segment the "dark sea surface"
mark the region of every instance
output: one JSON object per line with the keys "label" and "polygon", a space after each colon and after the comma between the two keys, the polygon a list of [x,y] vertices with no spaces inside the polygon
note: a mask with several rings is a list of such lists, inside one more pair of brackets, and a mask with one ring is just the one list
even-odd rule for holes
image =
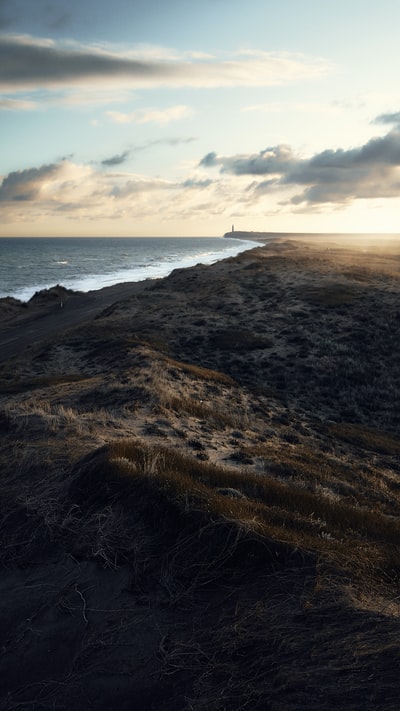
{"label": "dark sea surface", "polygon": [[187,237],[175,238],[148,238],[0,238],[0,297],[12,296],[23,301],[28,301],[35,292],[59,284],[67,288],[85,292],[119,283],[136,281],[167,276],[174,269],[192,266],[199,263],[209,264],[260,245],[254,242],[230,238]]}

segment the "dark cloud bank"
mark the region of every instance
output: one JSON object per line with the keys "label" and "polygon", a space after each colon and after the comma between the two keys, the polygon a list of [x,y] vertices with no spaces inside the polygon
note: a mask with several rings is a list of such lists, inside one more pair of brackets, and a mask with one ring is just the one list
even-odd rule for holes
{"label": "dark cloud bank", "polygon": [[326,150],[308,159],[302,159],[295,155],[290,146],[282,145],[272,147],[262,150],[258,154],[223,156],[211,152],[201,160],[200,165],[204,167],[219,167],[221,173],[229,173],[235,175],[266,176],[267,180],[258,183],[252,187],[256,192],[261,193],[284,186],[304,186],[304,190],[290,199],[291,204],[345,203],[362,198],[383,198],[400,197],[400,112],[380,115],[375,122],[385,124],[395,124],[394,128],[385,136],[372,139],[362,146],[346,150]]}
{"label": "dark cloud bank", "polygon": [[105,166],[106,167],[110,167],[119,165],[123,164],[129,157],[131,151],[127,150],[122,153],[123,154],[115,155],[109,158],[102,161],[101,160],[101,165]]}
{"label": "dark cloud bank", "polygon": [[125,163],[130,157],[133,154],[148,150],[155,147],[162,145],[174,147],[183,144],[187,144],[197,140],[195,137],[172,137],[168,138],[162,138],[149,141],[141,145],[134,146],[126,150],[121,153],[102,160],[101,165],[105,167],[113,167]]}
{"label": "dark cloud bank", "polygon": [[132,59],[127,59],[100,52],[83,50],[67,50],[54,46],[49,43],[40,43],[9,36],[2,36],[0,40],[0,80],[2,84],[12,87],[31,85],[51,85],[55,82],[60,83],[91,78],[134,77],[145,80],[173,73],[173,67],[154,62],[143,62]]}
{"label": "dark cloud bank", "polygon": [[33,168],[11,172],[4,178],[0,188],[0,202],[15,201],[30,201],[39,197],[41,185],[45,181],[56,177],[59,171],[60,164],[51,164],[45,165],[39,168]]}
{"label": "dark cloud bank", "polygon": [[250,55],[241,52],[228,59],[183,57],[179,59],[160,55],[158,59],[130,54],[123,54],[88,45],[80,45],[62,41],[57,42],[28,36],[0,35],[0,86],[12,92],[27,88],[58,88],[98,81],[103,82],[121,81],[132,86],[146,88],[157,86],[170,87],[188,86],[194,88],[229,86],[264,86],[284,83],[296,77],[306,79],[327,72],[327,66],[320,60],[306,60],[294,55],[291,59],[267,52],[261,52]]}

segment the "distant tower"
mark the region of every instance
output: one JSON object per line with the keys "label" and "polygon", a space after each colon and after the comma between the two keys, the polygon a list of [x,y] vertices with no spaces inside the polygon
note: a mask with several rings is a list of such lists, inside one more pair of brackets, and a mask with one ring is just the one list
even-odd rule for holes
{"label": "distant tower", "polygon": [[233,223],[232,227],[232,231],[231,229],[232,233],[234,233],[235,230],[234,225]]}

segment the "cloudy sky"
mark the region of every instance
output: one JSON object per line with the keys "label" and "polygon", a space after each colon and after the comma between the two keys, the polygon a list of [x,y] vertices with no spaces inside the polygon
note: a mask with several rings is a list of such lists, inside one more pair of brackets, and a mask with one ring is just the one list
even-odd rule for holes
{"label": "cloudy sky", "polygon": [[400,24],[400,2],[393,0],[225,0],[0,0],[0,236],[118,235],[219,235],[232,228],[247,230],[312,232],[400,232],[400,98],[398,32]]}

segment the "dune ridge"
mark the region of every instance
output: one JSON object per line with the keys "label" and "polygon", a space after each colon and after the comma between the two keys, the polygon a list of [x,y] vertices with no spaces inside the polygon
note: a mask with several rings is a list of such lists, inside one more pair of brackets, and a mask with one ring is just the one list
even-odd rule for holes
{"label": "dune ridge", "polygon": [[1,320],[0,387],[1,469],[1,611],[0,708],[152,709],[160,711],[348,709],[397,709],[399,689],[396,666],[399,655],[400,488],[399,445],[400,345],[399,282],[400,246],[392,244],[293,239],[286,235],[270,241],[260,232],[260,247],[214,264],[177,270],[166,278],[84,295],[64,293],[65,307],[47,298],[12,324],[7,316]]}

